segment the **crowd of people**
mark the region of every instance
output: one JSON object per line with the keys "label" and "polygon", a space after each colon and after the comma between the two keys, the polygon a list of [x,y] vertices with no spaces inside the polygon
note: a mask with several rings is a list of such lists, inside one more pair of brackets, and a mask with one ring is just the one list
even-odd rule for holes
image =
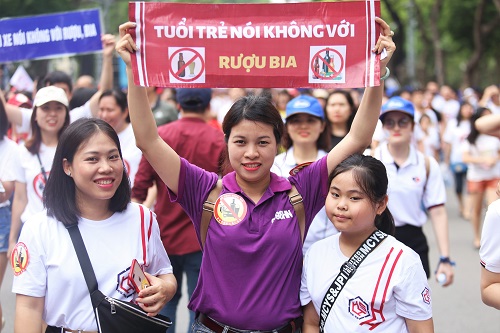
{"label": "crowd of people", "polygon": [[[102,292],[118,299],[137,302],[151,316],[162,314],[172,319],[174,333],[183,277],[187,279],[191,332],[257,332],[355,332],[380,326],[386,332],[433,332],[431,292],[427,279],[434,278],[447,287],[454,281],[452,253],[449,243],[445,185],[454,187],[462,217],[471,222],[471,247],[481,250],[481,291],[484,303],[500,309],[499,199],[500,191],[500,93],[497,86],[489,86],[481,93],[470,89],[462,92],[430,82],[422,89],[383,90],[387,67],[396,48],[389,25],[377,17],[382,32],[373,51],[379,55],[384,48],[388,55],[380,61],[381,86],[363,89],[196,89],[146,88],[134,85],[130,56],[137,49],[128,31],[135,23],[121,24],[118,43],[112,35],[103,36],[103,66],[98,86],[90,76],[82,76],[73,84],[69,75],[56,70],[38,82],[32,94],[12,90],[0,96],[0,285],[9,260],[15,275],[12,289],[16,296],[15,332],[98,331],[89,296],[67,228],[78,225]],[[128,275],[132,258],[138,260],[152,286],[137,293],[131,286]],[[112,66],[114,50],[126,64],[128,83],[127,92],[114,88]],[[440,255],[438,268],[430,269],[428,244],[422,226],[431,219]],[[363,314],[350,310],[353,300],[370,309]],[[488,204],[484,228],[481,235],[481,219]]]}

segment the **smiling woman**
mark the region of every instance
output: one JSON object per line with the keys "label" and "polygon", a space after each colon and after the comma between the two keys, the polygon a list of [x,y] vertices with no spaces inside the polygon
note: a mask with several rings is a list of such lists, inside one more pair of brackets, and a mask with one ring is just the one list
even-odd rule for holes
{"label": "smiling woman", "polygon": [[43,209],[42,197],[45,186],[51,172],[51,166],[59,138],[70,121],[67,96],[63,89],[53,86],[48,86],[39,90],[35,96],[34,107],[30,122],[32,135],[20,149],[19,157],[21,166],[17,171],[12,209],[11,228],[9,238],[9,256],[18,239],[22,224],[29,218]]}
{"label": "smiling woman", "polygon": [[[46,332],[61,332],[61,329],[96,332],[97,327],[89,292],[67,227],[76,225],[80,232],[95,272],[99,290],[106,295],[125,301],[137,301],[146,312],[155,315],[173,296],[177,288],[171,265],[160,238],[159,229],[154,215],[142,206],[130,202],[130,184],[124,168],[118,136],[111,126],[102,120],[82,118],[71,124],[63,133],[55,154],[51,172],[44,194],[46,211],[41,212],[26,222],[13,255],[12,264],[15,274],[13,292],[17,294],[15,332],[39,332],[43,321],[49,325]],[[134,258],[146,271],[151,286],[137,294],[128,287],[128,271]]]}

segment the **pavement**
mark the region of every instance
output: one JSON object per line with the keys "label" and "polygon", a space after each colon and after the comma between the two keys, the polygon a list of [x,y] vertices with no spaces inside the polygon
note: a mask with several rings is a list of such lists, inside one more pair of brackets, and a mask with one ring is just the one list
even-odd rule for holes
{"label": "pavement", "polygon": [[[454,194],[448,190],[448,201],[446,205],[449,217],[450,242],[451,246],[451,258],[456,262],[454,283],[446,288],[441,287],[432,276],[430,286],[432,291],[433,307],[434,331],[438,333],[500,333],[500,311],[486,306],[481,301],[479,288],[480,270],[478,251],[473,246],[472,229],[468,221],[461,218],[458,213],[458,206]],[[1,289],[0,298],[6,320],[6,325],[3,331],[9,333],[13,332],[15,297],[11,292],[12,280],[12,271],[8,268]],[[178,313],[176,332],[170,333],[184,333],[189,332],[186,292],[186,286],[183,285],[183,296],[180,301]],[[436,267],[439,257],[432,227],[432,223],[428,222],[424,228],[430,247],[430,254],[431,268]]]}

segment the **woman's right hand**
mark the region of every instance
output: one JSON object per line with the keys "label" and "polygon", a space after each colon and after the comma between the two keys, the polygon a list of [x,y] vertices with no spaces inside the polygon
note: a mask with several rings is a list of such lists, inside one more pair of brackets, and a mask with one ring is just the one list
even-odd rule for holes
{"label": "woman's right hand", "polygon": [[128,30],[136,27],[136,23],[132,22],[127,22],[120,25],[119,30],[120,39],[116,45],[116,51],[120,56],[123,60],[128,68],[132,67],[131,66],[131,53],[137,52],[137,47],[132,37]]}

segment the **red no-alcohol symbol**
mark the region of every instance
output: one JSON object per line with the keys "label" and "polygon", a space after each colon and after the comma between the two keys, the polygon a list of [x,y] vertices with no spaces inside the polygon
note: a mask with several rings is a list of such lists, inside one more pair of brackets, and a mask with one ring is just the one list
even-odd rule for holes
{"label": "red no-alcohol symbol", "polygon": [[[315,78],[323,80],[332,80],[342,73],[345,64],[342,54],[338,51],[332,48],[327,48],[319,51],[312,57],[311,62],[311,69],[315,77]],[[336,55],[340,60],[340,66],[336,69],[334,66],[335,60]],[[329,55],[331,51],[333,54]],[[323,53],[324,55],[320,54]]]}
{"label": "red no-alcohol symbol", "polygon": [[[181,48],[174,51],[169,60],[170,64],[170,72],[174,77],[176,79],[183,82],[190,82],[194,81],[200,77],[204,73],[205,67],[205,63],[202,55],[196,50],[192,48]],[[175,72],[174,68],[178,67],[173,65],[178,64],[179,54],[184,51],[186,54],[192,56],[184,61],[184,65],[180,66]],[[181,74],[186,72],[187,68],[191,73],[192,71],[192,76],[188,77],[181,76]],[[201,68],[197,69],[194,66],[195,62],[198,58],[201,64]],[[193,72],[196,71],[196,74]]]}

